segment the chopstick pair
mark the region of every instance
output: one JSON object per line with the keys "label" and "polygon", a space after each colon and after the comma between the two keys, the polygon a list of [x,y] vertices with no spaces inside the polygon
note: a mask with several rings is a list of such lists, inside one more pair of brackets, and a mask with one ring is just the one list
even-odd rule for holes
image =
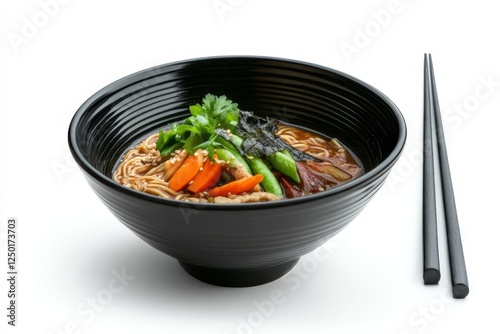
{"label": "chopstick pair", "polygon": [[[443,128],[435,80],[431,54],[424,54],[424,143],[423,176],[423,221],[424,271],[423,275],[425,284],[437,284],[441,278],[439,260],[435,186],[434,163],[434,137],[437,142],[438,158],[440,170],[443,202],[445,217],[448,248],[452,285],[452,293],[454,298],[465,298],[469,292],[469,288],[456,207]],[[436,126],[432,127],[433,119]]]}

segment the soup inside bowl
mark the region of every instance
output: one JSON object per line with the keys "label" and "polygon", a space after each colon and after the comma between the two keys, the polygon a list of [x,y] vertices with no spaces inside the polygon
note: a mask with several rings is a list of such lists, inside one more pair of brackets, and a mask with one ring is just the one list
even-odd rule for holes
{"label": "soup inside bowl", "polygon": [[[227,286],[247,286],[265,283],[281,277],[292,268],[301,256],[313,250],[332,237],[354,219],[382,185],[392,167],[400,155],[406,138],[406,128],[402,115],[394,104],[379,91],[359,80],[329,68],[297,61],[265,57],[215,57],[182,61],[159,66],[130,75],[113,83],[96,93],[79,108],[70,124],[69,133],[69,145],[72,153],[91,187],[116,217],[142,239],[155,248],[177,259],[186,271],[205,282]],[[330,189],[298,198],[286,198],[276,201],[236,204],[205,202],[189,202],[156,196],[127,187],[113,179],[113,173],[126,152],[152,134],[174,122],[183,122],[189,115],[189,106],[200,102],[207,93],[226,96],[238,103],[239,108],[320,134],[328,138],[337,138],[356,158],[364,173],[353,179]]]}

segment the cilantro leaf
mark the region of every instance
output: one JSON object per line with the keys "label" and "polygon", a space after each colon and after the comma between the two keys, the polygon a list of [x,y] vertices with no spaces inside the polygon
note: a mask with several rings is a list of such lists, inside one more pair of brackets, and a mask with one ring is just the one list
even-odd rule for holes
{"label": "cilantro leaf", "polygon": [[201,136],[197,135],[191,135],[184,143],[183,148],[191,155],[193,155],[198,148],[199,145],[202,144],[202,140]]}
{"label": "cilantro leaf", "polygon": [[160,129],[156,147],[163,157],[169,154],[176,149],[181,147],[187,150],[192,155],[197,148],[207,149],[211,158],[213,155],[213,145],[215,140],[218,136],[216,132],[217,129],[228,130],[234,134],[238,121],[239,113],[238,104],[234,103],[225,96],[216,96],[208,93],[203,99],[201,104],[196,104],[189,107],[191,115],[180,125],[173,123],[170,129],[165,132]]}
{"label": "cilantro leaf", "polygon": [[177,149],[181,147],[182,145],[182,143],[178,142],[170,146],[165,147],[164,146],[160,152],[161,156],[167,156],[169,155]]}
{"label": "cilantro leaf", "polygon": [[173,123],[170,130],[166,132],[162,131],[161,129],[159,132],[159,137],[156,143],[156,146],[157,150],[161,151],[164,147],[173,145],[176,141],[176,132],[177,124]]}

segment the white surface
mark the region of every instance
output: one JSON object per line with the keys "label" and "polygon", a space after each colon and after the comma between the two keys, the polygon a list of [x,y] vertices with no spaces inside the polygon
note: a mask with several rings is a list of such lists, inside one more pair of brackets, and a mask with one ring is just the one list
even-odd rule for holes
{"label": "white surface", "polygon": [[[303,333],[308,329],[320,333],[472,333],[498,329],[498,262],[499,248],[498,187],[498,134],[500,98],[500,60],[498,12],[490,0],[476,1],[472,4],[426,0],[331,1],[200,0],[196,1],[61,1],[49,7],[40,5],[50,0],[2,1],[1,6],[0,144],[2,153],[1,194],[1,268],[6,268],[5,236],[7,216],[19,218],[19,244],[18,327],[6,326],[7,286],[3,271],[0,288],[1,326],[10,333],[142,333],[162,330],[169,333]],[[397,104],[408,122],[408,139],[404,154],[384,186],[356,221],[316,253],[306,256],[288,276],[269,284],[253,288],[227,289],[202,284],[184,273],[176,261],[152,249],[132,234],[109,213],[86,184],[70,156],[66,136],[71,117],[84,100],[103,86],[128,74],[155,65],[192,57],[231,54],[269,55],[309,61],[344,71],[377,87]],[[452,300],[445,240],[441,240],[442,281],[438,286],[424,286],[421,277],[421,153],[423,52],[431,52],[433,57],[456,195],[471,292],[465,300]],[[132,276],[123,287],[114,278],[113,270]],[[348,43],[357,50],[348,57],[342,50]],[[220,16],[213,4],[230,6]],[[35,20],[40,26],[36,32],[25,27]],[[91,298],[97,299],[99,311],[91,311]],[[17,47],[12,38],[25,38]],[[363,39],[359,30],[371,34]]]}

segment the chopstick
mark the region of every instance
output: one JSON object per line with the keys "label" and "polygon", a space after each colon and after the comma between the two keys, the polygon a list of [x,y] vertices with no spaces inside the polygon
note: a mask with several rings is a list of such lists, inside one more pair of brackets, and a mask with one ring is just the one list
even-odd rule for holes
{"label": "chopstick", "polygon": [[[423,117],[427,122],[423,128],[432,129],[431,123],[432,115],[434,116],[439,162],[444,210],[445,216],[448,250],[451,274],[452,288],[452,294],[454,298],[465,298],[469,292],[469,287],[459,225],[448,157],[436,85],[431,54],[426,54],[424,64],[425,73],[424,78],[424,96],[427,95],[427,101],[424,106],[424,115],[427,108],[429,117]],[[425,226],[426,222],[424,219],[424,230],[431,231],[424,234],[424,244],[430,243],[428,246],[424,246],[431,255],[428,255],[430,263],[428,263],[424,259],[424,265],[430,264],[429,269],[433,272],[436,268],[432,267],[435,263],[436,258],[438,265],[437,269],[439,273],[439,256],[437,250],[437,233],[436,224],[433,230],[431,217],[429,226]],[[424,151],[430,148],[433,152],[433,145],[424,146]],[[430,234],[430,240],[426,240],[427,234]],[[432,273],[430,278],[435,278]],[[434,216],[435,214],[435,202],[434,204]],[[423,212],[427,211],[426,207]],[[432,211],[432,205],[430,207]]]}
{"label": "chopstick", "polygon": [[438,248],[437,218],[436,209],[435,179],[434,170],[434,148],[432,128],[432,110],[429,72],[427,55],[425,55],[424,62],[424,143],[423,166],[423,224],[424,268],[423,275],[425,284],[437,284],[441,278]]}

